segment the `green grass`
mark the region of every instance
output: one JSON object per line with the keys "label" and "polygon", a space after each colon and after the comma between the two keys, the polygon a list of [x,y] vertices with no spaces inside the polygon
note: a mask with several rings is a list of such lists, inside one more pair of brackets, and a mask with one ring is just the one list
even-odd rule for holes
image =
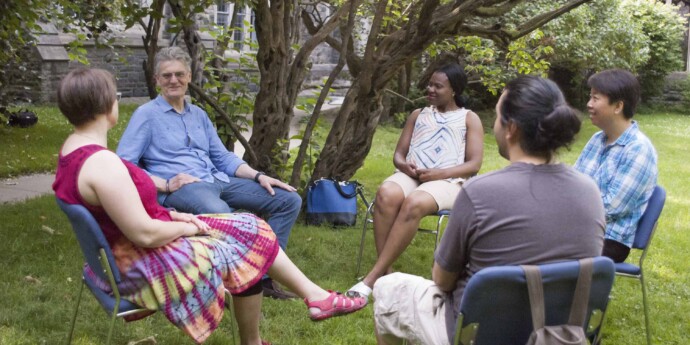
{"label": "green grass", "polygon": [[[0,178],[12,177],[29,173],[50,172],[55,170],[57,159],[57,153],[67,135],[72,132],[72,127],[56,107],[46,106],[37,106],[29,108],[36,113],[39,119],[35,126],[27,128],[10,127],[6,125],[0,125],[0,169]],[[109,146],[114,150],[117,141],[122,134],[131,115],[136,108],[137,104],[121,104],[119,108],[120,112],[120,119],[118,125],[109,132]]]}
{"label": "green grass", "polygon": [[[51,195],[17,204],[0,205],[0,237],[0,302],[0,344],[55,344],[64,342],[77,295],[82,257],[66,218],[59,211]],[[690,173],[690,151],[686,147],[690,137],[690,117],[676,114],[656,112],[637,116],[642,129],[650,136],[659,153],[659,183],[667,189],[668,197],[647,261],[647,278],[654,343],[659,344],[687,344],[690,327],[690,275],[688,271],[690,217],[687,210],[690,205],[690,188],[686,180]],[[305,306],[299,301],[277,301],[264,299],[261,331],[264,338],[279,344],[374,344],[372,309],[370,305],[357,314],[317,323],[308,320]],[[311,227],[301,224],[295,225],[287,253],[305,273],[325,288],[344,290],[353,284],[361,230],[360,223],[356,227],[334,230],[324,227]],[[617,277],[605,321],[604,344],[643,344],[645,335],[639,282]],[[371,199],[379,183],[393,171],[392,152],[399,134],[399,129],[381,128],[376,135],[374,145],[363,167],[354,177],[365,185],[367,198]],[[121,344],[153,336],[159,344],[193,344],[159,313],[146,319],[124,325],[118,321],[114,334],[114,344]],[[107,330],[107,318],[91,296],[85,291],[76,329],[76,344],[99,344],[104,342]],[[432,260],[433,236],[419,234],[394,267],[398,270],[429,277]],[[43,158],[51,160],[39,168],[16,168],[11,173],[53,170],[54,154],[69,129],[65,123],[56,128],[55,141],[50,145],[34,140],[29,141],[30,145],[42,146]],[[498,156],[492,133],[485,136],[485,157],[482,172],[498,169],[508,164]],[[562,161],[572,164],[595,128],[586,121],[582,133],[570,152],[563,152]],[[226,317],[223,326],[209,339],[208,344],[228,344],[231,318]],[[363,266],[368,269],[374,262],[372,235],[369,230]],[[14,142],[1,135],[0,142],[6,144]],[[488,128],[492,123],[488,115],[483,122]],[[40,114],[43,125],[48,125],[44,115]],[[49,234],[45,227],[56,230],[55,234]],[[15,140],[23,136],[13,133]]]}

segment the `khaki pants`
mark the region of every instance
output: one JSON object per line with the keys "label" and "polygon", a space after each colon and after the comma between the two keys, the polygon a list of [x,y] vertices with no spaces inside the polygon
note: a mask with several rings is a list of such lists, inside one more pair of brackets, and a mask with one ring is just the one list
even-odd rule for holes
{"label": "khaki pants", "polygon": [[406,339],[411,344],[436,345],[449,345],[446,327],[445,307],[447,303],[446,294],[439,289],[433,282],[420,277],[402,273],[394,273],[378,279],[374,286],[373,292],[374,300],[374,311],[376,330],[388,345],[402,344],[402,340]]}

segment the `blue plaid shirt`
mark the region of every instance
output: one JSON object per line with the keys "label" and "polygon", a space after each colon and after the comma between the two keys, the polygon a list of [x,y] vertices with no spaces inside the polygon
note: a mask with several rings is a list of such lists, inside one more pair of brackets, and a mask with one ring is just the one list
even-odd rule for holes
{"label": "blue plaid shirt", "polygon": [[631,248],[632,246],[638,221],[644,212],[657,180],[657,154],[651,142],[639,129],[636,120],[613,144],[606,145],[607,138],[603,131],[595,133],[586,145],[574,166],[576,170],[592,177],[600,189],[606,213],[607,224],[605,238],[617,241]]}

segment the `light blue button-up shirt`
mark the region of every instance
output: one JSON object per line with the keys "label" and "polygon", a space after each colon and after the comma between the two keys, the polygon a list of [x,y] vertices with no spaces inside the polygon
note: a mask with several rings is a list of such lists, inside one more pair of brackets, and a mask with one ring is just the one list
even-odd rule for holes
{"label": "light blue button-up shirt", "polygon": [[595,133],[586,145],[574,166],[579,171],[592,177],[600,189],[606,212],[606,218],[607,224],[605,238],[617,241],[629,247],[632,246],[638,222],[645,210],[657,181],[657,154],[650,140],[639,130],[637,122],[633,121],[632,125],[612,144],[606,145],[607,138],[603,131]]}
{"label": "light blue button-up shirt", "polygon": [[179,173],[186,173],[207,182],[213,182],[215,178],[225,182],[229,182],[229,176],[234,176],[238,167],[246,163],[232,152],[226,149],[207,115],[201,108],[185,102],[183,114],[178,113],[160,94],[157,98],[139,107],[134,113],[118,145],[117,154],[122,158],[136,164],[150,174],[166,179],[172,178]]}

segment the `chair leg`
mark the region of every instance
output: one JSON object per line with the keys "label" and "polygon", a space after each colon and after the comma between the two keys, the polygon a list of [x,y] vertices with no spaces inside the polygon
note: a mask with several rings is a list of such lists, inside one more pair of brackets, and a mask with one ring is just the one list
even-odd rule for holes
{"label": "chair leg", "polygon": [[77,302],[73,316],[67,342],[67,345],[70,345],[72,339],[77,317],[81,298],[85,282],[82,279],[82,283],[78,294]]}
{"label": "chair leg", "polygon": [[434,254],[436,250],[439,243],[441,230],[441,226],[444,218],[445,218],[445,215],[440,215],[437,222],[435,234],[435,239],[434,252]]}
{"label": "chair leg", "polygon": [[651,345],[652,344],[651,339],[651,331],[649,321],[648,308],[646,292],[646,284],[645,284],[643,272],[641,272],[640,275],[640,281],[641,285],[643,302],[643,306],[645,321],[646,333],[647,345]]}
{"label": "chair leg", "polygon": [[363,223],[363,226],[361,238],[359,252],[357,262],[357,267],[355,277],[359,279],[359,275],[361,267],[361,263],[363,255],[363,251],[365,240],[366,235],[366,231],[368,223],[372,221],[370,218],[372,214],[373,209],[372,209],[374,204],[372,203],[367,210]]}

